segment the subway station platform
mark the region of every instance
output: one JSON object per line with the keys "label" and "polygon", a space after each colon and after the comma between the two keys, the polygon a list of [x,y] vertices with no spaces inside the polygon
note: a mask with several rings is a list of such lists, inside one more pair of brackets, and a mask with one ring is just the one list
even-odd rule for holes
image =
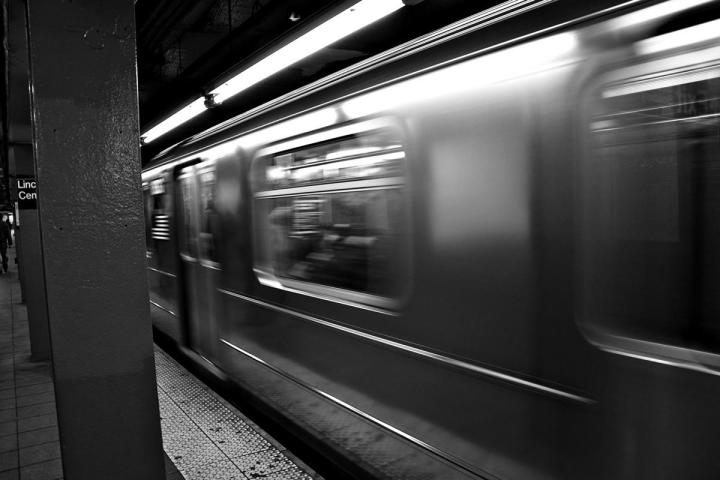
{"label": "subway station platform", "polygon": [[279,480],[301,480],[322,479],[235,408],[216,394],[157,347],[155,354],[164,450],[181,474],[172,478],[226,480],[256,479]]}
{"label": "subway station platform", "polygon": [[[166,478],[170,480],[239,480],[253,479],[282,480],[308,480],[321,478],[256,425],[191,374],[157,346],[155,358],[162,433],[165,456]],[[0,480],[63,480],[60,444],[51,363],[47,361],[36,362],[31,360],[26,306],[22,304],[14,248],[8,250],[11,265],[8,273],[0,275]]]}
{"label": "subway station platform", "polygon": [[51,363],[47,361],[36,362],[30,359],[30,345],[26,307],[22,303],[14,247],[9,247],[8,252],[9,260],[9,272],[0,274],[0,480],[56,480],[63,477]]}

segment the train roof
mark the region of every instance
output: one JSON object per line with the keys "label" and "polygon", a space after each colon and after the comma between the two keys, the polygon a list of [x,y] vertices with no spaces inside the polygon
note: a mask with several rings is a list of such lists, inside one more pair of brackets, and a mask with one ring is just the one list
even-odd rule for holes
{"label": "train roof", "polygon": [[[629,35],[636,36],[652,24],[674,13],[674,9],[691,8],[702,0],[671,0],[667,2],[649,2],[641,0],[632,0],[620,3],[612,0],[593,2],[592,8],[571,3],[540,1],[510,1],[485,10],[364,60],[249,110],[167,148],[154,157],[142,170],[155,169],[180,157],[187,157],[229,140],[252,132],[286,119],[319,109],[344,98],[388,84],[467,57],[491,52],[556,32],[581,23],[615,15],[613,41],[618,42]],[[526,16],[539,8],[554,3],[558,14],[548,21],[548,15]],[[661,10],[659,15],[632,14],[636,10],[661,6],[669,4],[678,4]],[[626,11],[627,22],[618,22],[617,11]],[[403,64],[383,75],[377,75],[383,68]],[[459,40],[470,37],[474,40],[457,46]],[[340,85],[346,85],[346,89],[330,90]],[[369,75],[365,81],[350,82]],[[243,125],[247,128],[236,128]]]}

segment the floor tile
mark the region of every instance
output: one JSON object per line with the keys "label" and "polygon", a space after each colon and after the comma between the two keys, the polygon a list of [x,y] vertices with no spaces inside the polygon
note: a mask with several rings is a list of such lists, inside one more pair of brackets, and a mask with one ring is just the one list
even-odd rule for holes
{"label": "floor tile", "polygon": [[19,470],[17,469],[13,469],[15,470],[10,470],[2,472],[0,472],[0,480],[19,480]]}
{"label": "floor tile", "polygon": [[5,452],[18,449],[18,440],[17,435],[8,435],[0,437],[0,452]]}
{"label": "floor tile", "polygon": [[31,446],[38,445],[59,440],[59,433],[57,427],[50,427],[46,428],[43,428],[18,434],[18,445],[20,449]]}
{"label": "floor tile", "polygon": [[17,418],[16,415],[16,409],[14,408],[9,408],[7,409],[1,409],[0,412],[0,422],[13,421]]}
{"label": "floor tile", "polygon": [[0,436],[7,435],[16,434],[17,430],[17,426],[15,421],[10,421],[8,422],[4,422],[0,423]]}
{"label": "floor tile", "polygon": [[28,395],[16,398],[16,403],[18,408],[23,406],[34,405],[44,403],[55,402],[55,397],[54,392],[47,392],[38,394]]}
{"label": "floor tile", "polygon": [[32,464],[43,462],[59,458],[61,457],[60,442],[53,442],[20,449],[18,453],[20,467]]}
{"label": "floor tile", "polygon": [[56,414],[56,409],[55,402],[47,402],[43,403],[32,405],[17,407],[17,418],[24,418],[42,415],[52,414]]}
{"label": "floor tile", "polygon": [[27,374],[29,375],[20,376],[16,377],[15,382],[15,386],[18,387],[30,386],[39,384],[43,384],[48,382],[52,382],[52,379],[45,375],[33,374]]}
{"label": "floor tile", "polygon": [[18,450],[14,450],[8,452],[0,453],[0,471],[4,471],[18,468]]}
{"label": "floor tile", "polygon": [[54,389],[52,381],[46,381],[46,382],[34,385],[26,386],[20,386],[16,387],[16,395],[18,398],[23,396],[40,394],[45,393],[53,392]]}
{"label": "floor tile", "polygon": [[55,480],[63,476],[62,467],[62,462],[58,459],[48,461],[27,466],[20,468],[20,475],[22,480]]}
{"label": "floor tile", "polygon": [[16,365],[14,372],[15,378],[22,378],[33,377],[44,378],[48,380],[52,380],[52,373],[51,369],[42,362],[39,365],[35,363]]}
{"label": "floor tile", "polygon": [[23,418],[18,419],[17,424],[18,432],[26,432],[37,429],[49,427],[57,424],[57,416],[54,414],[48,414],[46,415],[41,415],[33,417]]}
{"label": "floor tile", "polygon": [[13,354],[14,361],[16,364],[29,363],[31,362],[31,353],[28,351],[19,351],[15,350],[17,351]]}

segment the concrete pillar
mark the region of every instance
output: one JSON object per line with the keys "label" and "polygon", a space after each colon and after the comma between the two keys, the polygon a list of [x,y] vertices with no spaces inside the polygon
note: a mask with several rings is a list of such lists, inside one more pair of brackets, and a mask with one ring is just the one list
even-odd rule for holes
{"label": "concrete pillar", "polygon": [[46,288],[59,427],[65,478],[76,480],[118,479],[157,480],[164,478],[164,469],[147,294],[140,170],[134,12],[134,0],[27,0],[33,138],[38,188],[38,209],[46,282]]}
{"label": "concrete pillar", "polygon": [[[29,82],[25,1],[21,0],[9,0],[5,6],[8,17],[7,45],[8,51],[8,93],[7,104],[9,139],[9,157],[11,184],[11,198],[17,201],[17,191],[14,181],[17,175],[35,176],[35,170],[32,146],[29,92]],[[39,222],[36,207],[20,211],[20,224],[15,230],[15,240],[22,294],[22,300],[27,306],[28,319],[32,356],[33,360],[48,360],[50,356],[50,346],[44,271],[40,246],[40,235]]]}
{"label": "concrete pillar", "polygon": [[[22,298],[27,306],[29,331],[31,346],[31,359],[37,361],[50,359],[50,344],[47,303],[45,295],[45,279],[42,253],[40,242],[40,228],[37,209],[29,208],[19,210],[19,224],[15,230],[16,255],[18,255],[23,294]],[[11,144],[10,149],[10,162],[13,167],[13,180],[24,177],[35,177],[32,148],[31,144]],[[16,192],[13,198],[17,198]]]}

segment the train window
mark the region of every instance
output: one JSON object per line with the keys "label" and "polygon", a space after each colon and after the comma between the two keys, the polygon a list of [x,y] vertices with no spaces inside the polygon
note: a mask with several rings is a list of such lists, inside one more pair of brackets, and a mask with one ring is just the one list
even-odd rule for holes
{"label": "train window", "polygon": [[200,210],[199,234],[200,248],[200,259],[213,262],[217,262],[217,239],[219,227],[219,218],[215,207],[214,196],[214,192],[216,180],[216,176],[214,168],[211,168],[200,171],[198,176],[199,180]]}
{"label": "train window", "polygon": [[179,177],[180,190],[182,201],[182,234],[180,239],[181,251],[184,254],[192,258],[197,258],[197,246],[195,240],[197,233],[196,213],[194,176],[192,173],[192,166]]}
{"label": "train window", "polygon": [[392,309],[402,293],[408,256],[407,217],[405,205],[404,155],[398,131],[389,128],[362,132],[292,150],[263,152],[254,164],[256,246],[256,269],[261,282],[338,300]]}
{"label": "train window", "polygon": [[153,249],[152,228],[153,197],[150,192],[149,183],[143,182],[142,186],[143,190],[143,208],[145,224],[146,244],[147,251]]}
{"label": "train window", "polygon": [[702,351],[717,351],[720,347],[720,298],[715,291],[720,280],[720,211],[720,60],[694,66],[681,63],[674,57],[626,67],[610,75],[595,106],[591,122],[590,153],[581,167],[581,317],[587,327],[624,339],[633,338],[656,344],[679,346]]}
{"label": "train window", "polygon": [[150,235],[153,240],[157,240],[166,241],[170,239],[170,198],[165,187],[165,181],[162,177],[150,181],[148,194],[151,198],[147,201],[151,204],[146,207],[150,210]]}

